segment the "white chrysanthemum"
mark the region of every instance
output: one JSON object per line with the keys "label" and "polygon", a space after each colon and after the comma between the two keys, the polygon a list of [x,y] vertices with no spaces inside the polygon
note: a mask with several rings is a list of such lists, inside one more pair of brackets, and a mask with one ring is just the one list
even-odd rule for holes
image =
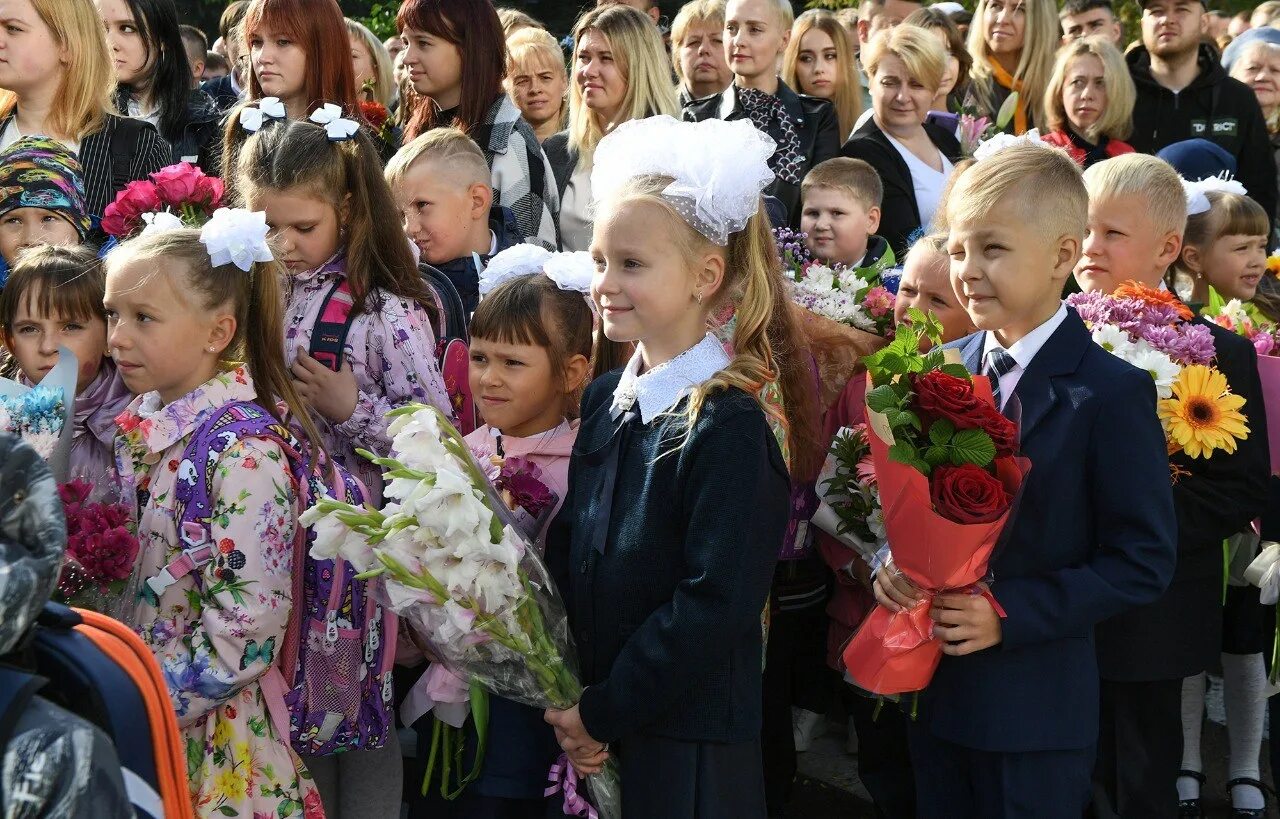
{"label": "white chrysanthemum", "polygon": [[1094,342],[1109,352],[1123,358],[1123,353],[1127,352],[1133,345],[1128,333],[1112,325],[1096,324],[1092,332]]}
{"label": "white chrysanthemum", "polygon": [[1173,385],[1182,369],[1166,355],[1153,349],[1148,349],[1137,354],[1130,362],[1135,366],[1148,372],[1155,383],[1159,399],[1171,398]]}
{"label": "white chrysanthemum", "polygon": [[811,266],[806,270],[803,281],[807,288],[816,292],[829,291],[835,289],[836,276],[834,270],[828,266],[815,264]]}

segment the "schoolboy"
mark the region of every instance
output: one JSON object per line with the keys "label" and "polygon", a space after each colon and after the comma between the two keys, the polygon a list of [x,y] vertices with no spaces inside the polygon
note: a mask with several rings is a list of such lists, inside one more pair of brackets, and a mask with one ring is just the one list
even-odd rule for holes
{"label": "schoolboy", "polygon": [[[919,817],[1055,817],[1079,819],[1088,804],[1097,730],[1099,691],[1093,632],[1096,623],[1159,597],[1173,571],[1176,532],[1163,435],[1155,413],[1155,394],[1149,375],[1110,355],[1093,342],[1081,318],[1058,299],[1079,255],[1088,205],[1079,170],[1063,152],[1027,144],[1009,148],[972,166],[959,180],[947,204],[952,285],[979,331],[953,344],[970,370],[988,375],[1004,412],[1020,408],[1020,448],[1033,464],[991,566],[990,595],[1005,611],[1003,619],[986,595],[944,594],[935,598],[930,613],[945,653],[929,687],[919,695],[919,719],[909,726],[912,761],[916,772]],[[890,561],[876,573],[874,587],[879,603],[894,610],[918,598]]]}
{"label": "schoolboy", "polygon": [[802,207],[800,229],[806,236],[806,244],[814,257],[828,263],[854,268],[869,267],[882,259],[889,250],[888,242],[875,234],[880,222],[883,186],[879,175],[872,166],[863,160],[839,157],[821,162],[806,175],[801,187]]}
{"label": "schoolboy", "polygon": [[[1177,779],[1181,761],[1181,680],[1216,666],[1221,648],[1223,570],[1222,541],[1247,527],[1265,505],[1270,462],[1255,351],[1248,341],[1199,318],[1212,331],[1216,355],[1215,366],[1226,376],[1233,393],[1244,396],[1250,436],[1233,453],[1217,452],[1207,459],[1191,459],[1180,453],[1169,459],[1179,476],[1173,486],[1177,528],[1177,566],[1167,591],[1156,600],[1101,623],[1096,631],[1101,679],[1101,724],[1094,789],[1094,813],[1098,816],[1172,816],[1178,812]],[[1097,164],[1083,175],[1089,195],[1088,234],[1074,275],[1083,290],[1110,292],[1129,279],[1151,287],[1162,287],[1165,272],[1179,254],[1187,210],[1179,176],[1163,159],[1136,153]]]}
{"label": "schoolboy", "polygon": [[494,254],[518,242],[514,219],[509,210],[494,207],[490,173],[480,148],[457,128],[437,128],[424,133],[402,147],[387,165],[385,174],[401,209],[406,233],[420,253],[420,259],[445,275],[459,294],[467,317],[474,311],[479,299],[477,257],[481,266]]}

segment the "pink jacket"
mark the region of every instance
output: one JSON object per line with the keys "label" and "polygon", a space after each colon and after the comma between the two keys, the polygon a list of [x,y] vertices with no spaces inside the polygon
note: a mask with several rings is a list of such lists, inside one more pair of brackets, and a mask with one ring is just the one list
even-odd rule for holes
{"label": "pink jacket", "polygon": [[[562,505],[568,489],[568,475],[570,458],[579,426],[578,420],[564,422],[555,429],[543,434],[525,438],[502,436],[503,449],[506,456],[526,458],[543,470],[543,478],[549,489],[556,494],[556,505],[539,537],[539,548],[544,548],[547,527]],[[464,438],[467,444],[479,456],[490,456],[496,454],[496,443],[493,429],[487,425],[482,425]]]}

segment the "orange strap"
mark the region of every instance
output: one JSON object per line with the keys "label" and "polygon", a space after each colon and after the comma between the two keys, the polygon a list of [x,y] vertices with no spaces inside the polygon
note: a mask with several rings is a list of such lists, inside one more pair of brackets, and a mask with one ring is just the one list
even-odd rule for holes
{"label": "orange strap", "polygon": [[75,609],[84,622],[75,629],[88,638],[128,674],[142,694],[147,712],[159,783],[166,819],[194,819],[182,739],[173,708],[167,694],[167,687],[153,654],[135,633],[122,623],[99,613],[83,609]]}
{"label": "orange strap", "polygon": [[1023,83],[1021,79],[1015,79],[993,58],[988,57],[988,61],[992,69],[994,79],[1003,87],[1018,94],[1018,103],[1015,109],[1014,120],[1014,135],[1023,135],[1028,128],[1027,105],[1027,100],[1023,99]]}

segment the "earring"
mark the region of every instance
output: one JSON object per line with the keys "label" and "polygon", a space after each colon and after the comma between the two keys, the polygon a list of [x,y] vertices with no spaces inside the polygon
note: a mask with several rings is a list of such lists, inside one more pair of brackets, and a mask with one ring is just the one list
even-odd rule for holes
{"label": "earring", "polygon": [[216,352],[216,348],[213,346],[207,347],[208,351],[208,352],[212,353]]}
{"label": "earring", "polygon": [[703,295],[701,291],[696,291],[694,295],[695,300],[698,305],[702,305],[703,301]]}

